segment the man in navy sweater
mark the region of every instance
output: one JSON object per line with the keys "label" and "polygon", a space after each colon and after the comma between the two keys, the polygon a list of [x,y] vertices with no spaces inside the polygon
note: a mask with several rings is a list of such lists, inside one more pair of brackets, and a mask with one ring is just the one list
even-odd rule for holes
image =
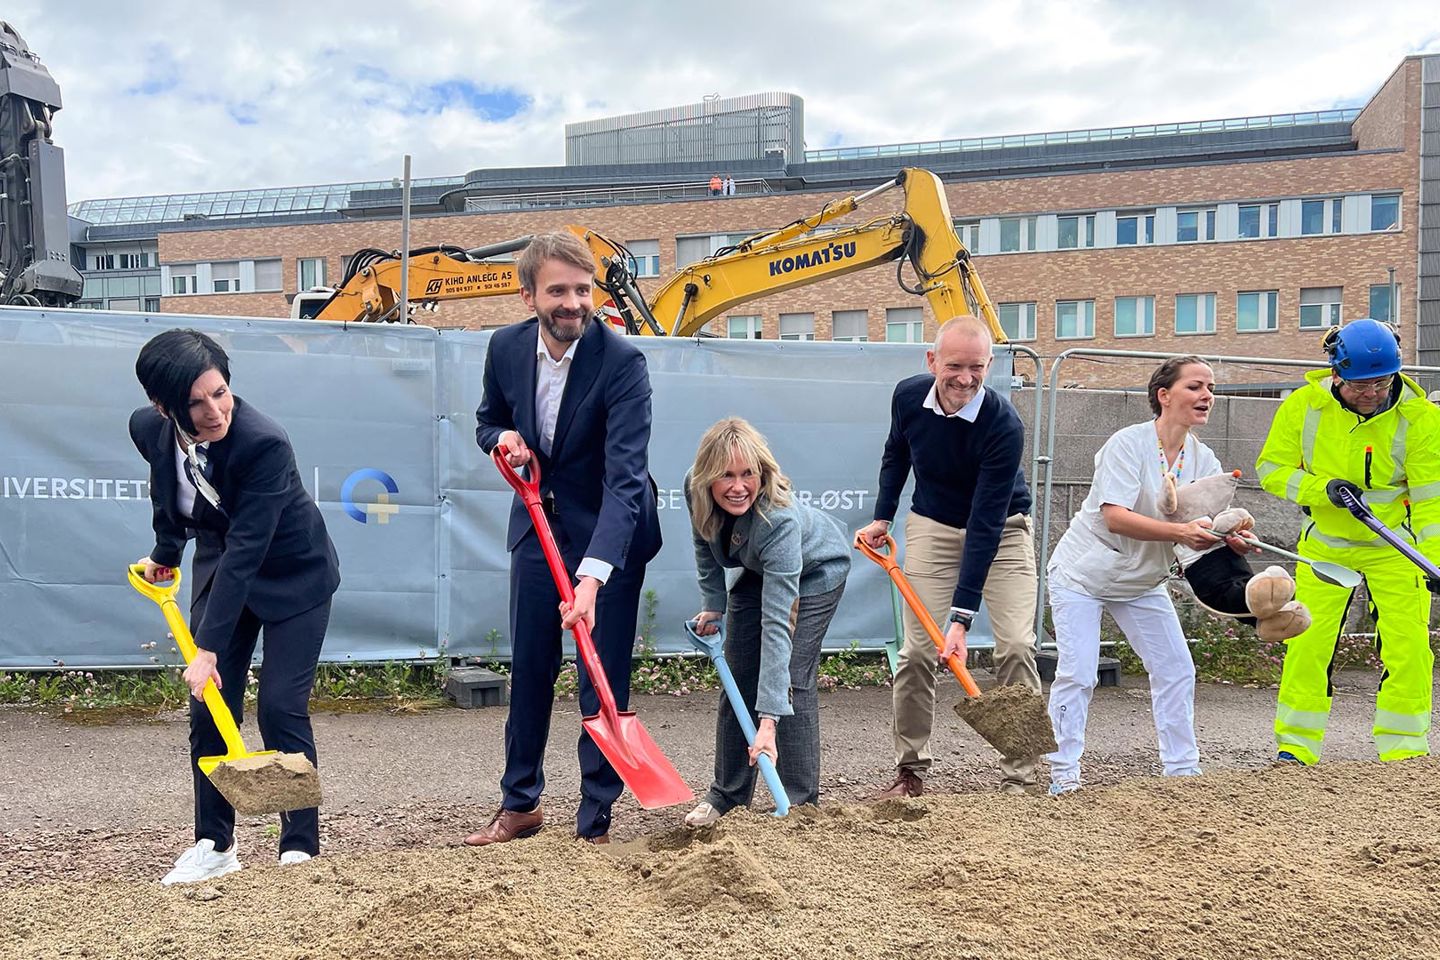
{"label": "man in navy sweater", "polygon": [[[890,431],[884,448],[874,520],[858,533],[871,547],[880,548],[898,507],[902,489],[913,467],[916,482],[904,533],[904,572],[927,609],[947,633],[944,655],[966,655],[966,633],[983,598],[994,630],[996,671],[1001,685],[1022,684],[1039,693],[1041,687],[1034,657],[1034,625],[1037,579],[1030,513],[1031,498],[1021,465],[1024,443],[1022,420],[1008,401],[982,386],[992,357],[990,331],[980,319],[962,315],[943,324],[927,357],[929,372],[900,381],[893,394]],[[932,759],[929,743],[934,717],[937,660],[934,646],[910,610],[905,611],[905,637],[893,686],[893,726],[897,771],[895,780],[879,795],[883,797],[919,796]],[[1035,782],[1036,757],[1002,757],[1002,793],[1022,793]]]}

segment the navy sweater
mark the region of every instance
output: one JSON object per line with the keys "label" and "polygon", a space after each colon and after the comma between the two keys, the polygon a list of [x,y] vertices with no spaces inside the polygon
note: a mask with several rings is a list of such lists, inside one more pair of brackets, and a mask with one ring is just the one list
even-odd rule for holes
{"label": "navy sweater", "polygon": [[973,611],[979,607],[988,570],[996,554],[1007,516],[1030,513],[1031,497],[1021,465],[1024,443],[1022,422],[1013,407],[996,393],[987,389],[974,424],[957,417],[944,417],[922,406],[935,380],[931,374],[921,374],[899,382],[892,397],[891,426],[882,461],[874,519],[893,520],[900,496],[913,465],[916,480],[911,505],[912,512],[968,532],[952,605]]}

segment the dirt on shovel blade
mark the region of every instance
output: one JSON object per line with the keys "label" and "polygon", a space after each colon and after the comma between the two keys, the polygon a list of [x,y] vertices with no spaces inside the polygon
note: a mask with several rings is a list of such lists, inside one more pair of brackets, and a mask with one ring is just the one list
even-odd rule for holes
{"label": "dirt on shovel blade", "polygon": [[318,771],[303,754],[281,753],[261,756],[244,757],[219,764],[208,778],[239,813],[249,815],[275,813],[320,806],[321,792]]}
{"label": "dirt on shovel blade", "polygon": [[977,698],[965,698],[955,704],[955,712],[982,737],[1006,757],[1032,757],[1054,752],[1057,748],[1044,697],[1021,685],[1008,685],[993,689]]}

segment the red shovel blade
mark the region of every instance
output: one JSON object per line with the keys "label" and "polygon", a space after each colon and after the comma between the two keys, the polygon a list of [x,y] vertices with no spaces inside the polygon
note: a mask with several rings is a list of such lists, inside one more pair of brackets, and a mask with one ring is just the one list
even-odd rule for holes
{"label": "red shovel blade", "polygon": [[638,717],[632,710],[615,713],[615,725],[611,724],[604,713],[582,719],[582,726],[617,772],[643,809],[655,809],[689,802],[695,795],[648,733]]}

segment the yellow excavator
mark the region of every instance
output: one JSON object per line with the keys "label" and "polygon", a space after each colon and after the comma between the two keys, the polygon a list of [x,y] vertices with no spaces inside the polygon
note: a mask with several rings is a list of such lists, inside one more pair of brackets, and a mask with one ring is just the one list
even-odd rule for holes
{"label": "yellow excavator", "polygon": [[[906,292],[926,297],[939,322],[968,313],[984,319],[998,344],[1007,341],[994,308],[971,261],[970,254],[955,231],[943,185],[935,173],[919,168],[906,168],[891,181],[859,195],[825,205],[817,214],[794,222],[778,230],[755,235],[675,272],[649,299],[649,309],[668,336],[696,336],[709,321],[739,305],[764,296],[893,261],[897,263],[897,282]],[[852,213],[872,199],[897,187],[905,191],[902,212],[853,226],[827,227],[832,221]],[[631,329],[632,334],[661,332],[648,327]],[[912,269],[915,282],[906,282],[905,265]]]}
{"label": "yellow excavator", "polygon": [[[446,301],[518,294],[520,285],[515,263],[507,256],[525,248],[532,239],[531,235],[470,249],[448,244],[411,249],[408,260],[409,305],[401,305],[401,283],[407,264],[400,254],[368,247],[352,256],[339,288],[298,292],[292,304],[291,318],[357,322],[413,322],[410,312]],[[660,330],[636,287],[632,257],[624,246],[584,227],[570,224],[565,228],[585,241],[596,261],[595,286],[604,294],[595,298],[602,313],[610,313],[629,330]]]}

